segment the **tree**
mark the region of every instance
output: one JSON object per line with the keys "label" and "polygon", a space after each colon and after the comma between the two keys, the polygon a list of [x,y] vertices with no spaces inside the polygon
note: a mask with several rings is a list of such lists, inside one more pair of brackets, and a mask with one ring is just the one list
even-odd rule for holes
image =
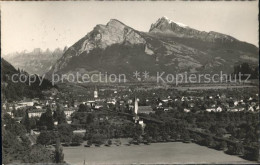
{"label": "tree", "polygon": [[80,145],[83,141],[83,136],[79,134],[74,134],[72,138],[72,145]]}
{"label": "tree", "polygon": [[116,145],[119,146],[121,145],[121,141],[118,139],[116,139],[115,142]]}
{"label": "tree", "polygon": [[73,130],[69,124],[62,124],[58,125],[58,131],[61,143],[62,142],[66,142],[64,143],[69,144],[71,142],[73,134]]}
{"label": "tree", "polygon": [[184,131],[182,135],[182,138],[184,142],[190,142],[190,135],[188,131]]}
{"label": "tree", "polygon": [[112,145],[112,142],[110,138],[107,143],[108,143],[109,146]]}
{"label": "tree", "polygon": [[63,109],[62,109],[60,104],[57,104],[57,107],[56,112],[55,110],[53,116],[54,120],[58,121],[58,124],[67,123],[66,118],[66,116]]}
{"label": "tree", "polygon": [[86,124],[90,124],[94,122],[94,121],[95,116],[94,115],[90,113],[90,115],[89,113],[86,120]]}
{"label": "tree", "polygon": [[91,146],[92,144],[92,140],[91,139],[87,141],[87,145]]}
{"label": "tree", "polygon": [[[3,162],[6,163],[12,162],[14,160],[21,159],[26,151],[29,147],[28,145],[27,147],[18,140],[16,135],[9,131],[3,129],[2,140],[2,152]],[[21,139],[22,141],[24,140],[22,139]]]}
{"label": "tree", "polygon": [[219,149],[222,150],[224,150],[224,152],[227,148],[227,143],[224,141],[222,141],[219,145]]}
{"label": "tree", "polygon": [[16,117],[23,117],[27,114],[26,113],[23,109],[19,109],[15,110],[16,109],[12,110],[13,115]]}
{"label": "tree", "polygon": [[42,130],[43,128],[44,127],[45,127],[49,130],[53,130],[54,128],[54,122],[51,109],[49,108],[47,108],[46,112],[42,114],[39,121],[39,125]]}
{"label": "tree", "polygon": [[236,143],[234,146],[234,154],[239,155],[243,155],[244,153],[244,148],[243,144],[239,143]]}
{"label": "tree", "polygon": [[62,147],[60,143],[60,139],[58,137],[56,141],[55,152],[55,163],[64,163],[64,156]]}
{"label": "tree", "polygon": [[30,123],[31,129],[35,129],[36,127],[37,120],[40,118],[36,117],[38,118],[34,117],[31,117],[30,119]]}
{"label": "tree", "polygon": [[21,136],[26,134],[26,130],[24,126],[25,125],[19,124],[21,123],[13,122],[14,121],[11,122],[6,124],[6,125],[5,129],[9,131],[15,135],[17,136]]}
{"label": "tree", "polygon": [[235,145],[229,145],[228,148],[227,153],[234,155],[243,155],[244,153],[244,148],[242,144],[240,143],[235,143]]}
{"label": "tree", "polygon": [[140,142],[140,138],[142,134],[142,129],[141,125],[137,124],[136,124],[134,128],[133,136],[133,140],[137,142],[138,144]]}
{"label": "tree", "polygon": [[42,131],[38,137],[37,138],[36,144],[37,142],[37,144],[46,145],[44,146],[51,144],[55,138],[54,136],[55,136],[52,132],[48,131]]}
{"label": "tree", "polygon": [[94,144],[99,145],[104,144],[104,143],[106,139],[107,138],[103,135],[98,133],[99,134],[94,134],[91,140]]}
{"label": "tree", "polygon": [[89,111],[89,107],[83,104],[81,104],[80,103],[78,112],[85,112]]}
{"label": "tree", "polygon": [[44,164],[49,163],[53,163],[54,158],[53,157],[52,151],[49,150],[44,147],[44,146],[37,144],[38,145],[33,145],[32,147],[26,154],[22,159],[23,162],[26,163],[46,163]]}
{"label": "tree", "polygon": [[150,144],[152,141],[151,137],[146,134],[145,134],[143,138],[145,144]]}
{"label": "tree", "polygon": [[208,146],[209,147],[214,147],[215,142],[214,141],[213,137],[211,136],[207,136],[209,137],[206,137],[204,145]]}
{"label": "tree", "polygon": [[27,131],[27,133],[30,133],[31,127],[30,118],[29,120],[28,110],[26,110],[26,113],[22,122],[25,127]]}

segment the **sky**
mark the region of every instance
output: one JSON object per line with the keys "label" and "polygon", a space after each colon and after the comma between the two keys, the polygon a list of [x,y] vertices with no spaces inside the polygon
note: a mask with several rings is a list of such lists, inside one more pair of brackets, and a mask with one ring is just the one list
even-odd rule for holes
{"label": "sky", "polygon": [[35,48],[48,49],[53,50],[58,47],[63,49],[66,46],[70,46],[83,37],[89,32],[98,24],[105,24],[111,19],[117,19],[134,29],[147,32],[152,24],[156,22],[160,17],[165,16],[176,22],[180,22],[187,25],[192,28],[203,31],[214,31],[230,35],[240,40],[248,42],[258,46],[258,1],[220,1],[216,2],[206,1],[187,2],[181,1],[119,1],[66,1],[52,2],[48,1],[42,2],[17,2],[0,2],[1,12],[1,31],[2,35],[1,40],[2,53],[5,54],[16,52],[20,52],[24,50],[30,51]]}

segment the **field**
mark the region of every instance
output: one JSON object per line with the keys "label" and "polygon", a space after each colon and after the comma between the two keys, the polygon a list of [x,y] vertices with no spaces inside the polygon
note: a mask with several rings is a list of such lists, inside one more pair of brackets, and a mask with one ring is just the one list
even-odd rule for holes
{"label": "field", "polygon": [[226,155],[223,151],[219,151],[195,144],[191,143],[172,142],[170,143],[156,143],[149,145],[135,145],[127,146],[123,144],[119,146],[112,145],[111,147],[104,147],[106,146],[98,147],[90,147],[90,148],[82,146],[76,147],[64,147],[63,150],[65,157],[65,161],[70,164],[77,165],[83,165],[85,159],[85,164],[138,164],[142,163],[147,164],[161,164],[194,163],[214,163],[229,164],[233,163],[246,164],[255,163],[243,159],[237,156]]}

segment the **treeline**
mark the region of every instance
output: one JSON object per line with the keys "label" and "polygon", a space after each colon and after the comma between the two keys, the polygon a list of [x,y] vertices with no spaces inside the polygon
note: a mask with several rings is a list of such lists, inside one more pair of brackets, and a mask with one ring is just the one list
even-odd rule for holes
{"label": "treeline", "polygon": [[[2,122],[2,141],[3,147],[2,152],[3,163],[11,163],[15,161],[22,163],[64,163],[64,156],[61,145],[60,140],[63,140],[61,136],[57,136],[57,129],[54,124],[56,120],[59,124],[66,123],[66,117],[63,110],[59,108],[53,114],[49,107],[46,112],[42,114],[40,118],[29,118],[28,113],[28,109],[25,113],[20,123],[15,120],[8,114],[4,114]],[[34,129],[42,130],[40,134],[36,140],[35,136],[35,135],[30,132]],[[51,150],[45,147],[49,144],[55,144],[55,150]],[[35,139],[37,144],[32,145]]]}
{"label": "treeline", "polygon": [[242,75],[242,79],[247,79],[247,76],[245,74],[249,74],[250,75],[250,79],[258,79],[259,77],[259,66],[251,66],[247,63],[241,63],[243,64],[239,64],[234,66],[234,70],[233,74],[234,76],[236,75],[238,79],[239,72],[240,74],[244,74],[244,75],[243,77]]}
{"label": "treeline", "polygon": [[[165,124],[158,131],[154,125],[152,133],[156,133],[160,135],[164,134],[161,130],[166,130],[165,133],[172,138],[171,135],[172,133],[181,140],[185,142],[190,140],[195,142],[201,145],[224,151],[229,154],[239,155],[249,160],[255,160],[255,161],[259,159],[258,149],[259,127],[259,117],[257,113],[245,112],[224,112],[224,111],[216,113],[215,112],[185,113],[181,110],[176,110],[168,112],[158,111],[154,114],[150,114],[149,116],[165,122]],[[182,126],[179,132],[176,126],[178,123]],[[173,127],[166,126],[168,125],[173,126]]]}
{"label": "treeline", "polygon": [[19,123],[13,119],[10,115],[6,114],[3,116],[2,125],[2,163],[5,164],[16,162],[23,163],[64,163],[63,159],[64,159],[63,153],[61,148],[59,144],[59,140],[57,139],[55,152],[48,149],[44,146],[40,144],[38,144],[32,145],[31,142],[30,138],[32,138],[28,132],[28,126],[26,117],[25,116],[21,123]]}

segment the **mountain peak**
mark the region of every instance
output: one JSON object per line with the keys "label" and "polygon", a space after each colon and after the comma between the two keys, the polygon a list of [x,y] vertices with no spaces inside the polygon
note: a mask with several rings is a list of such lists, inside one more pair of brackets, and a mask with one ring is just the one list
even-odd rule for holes
{"label": "mountain peak", "polygon": [[180,28],[188,28],[188,26],[182,23],[173,21],[167,17],[165,16],[164,16],[160,18],[155,22],[157,23],[152,24],[150,30],[149,30],[150,32],[158,29],[162,30],[169,29],[169,27],[173,27],[174,26]]}
{"label": "mountain peak", "polygon": [[169,24],[173,23],[177,24],[177,25],[185,28],[188,27],[188,26],[182,23],[173,21],[167,17],[165,16],[164,16],[158,20],[162,19],[160,20],[166,20]]}
{"label": "mountain peak", "polygon": [[110,20],[107,24],[106,26],[109,27],[127,27],[127,25],[126,25],[120,21],[116,19],[110,19]]}

